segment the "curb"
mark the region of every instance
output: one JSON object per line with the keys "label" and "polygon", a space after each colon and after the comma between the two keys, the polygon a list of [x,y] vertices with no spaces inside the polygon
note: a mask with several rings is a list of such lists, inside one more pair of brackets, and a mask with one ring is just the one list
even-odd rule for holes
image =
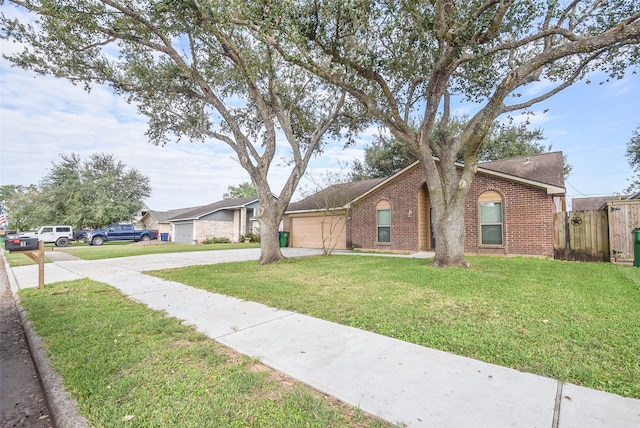
{"label": "curb", "polygon": [[79,412],[76,403],[64,388],[61,376],[51,367],[43,341],[35,332],[27,312],[22,306],[18,295],[19,287],[12,271],[4,256],[3,258],[12,294],[26,336],[27,342],[39,381],[42,387],[46,404],[50,411],[50,416],[54,426],[58,428],[89,428],[90,424]]}

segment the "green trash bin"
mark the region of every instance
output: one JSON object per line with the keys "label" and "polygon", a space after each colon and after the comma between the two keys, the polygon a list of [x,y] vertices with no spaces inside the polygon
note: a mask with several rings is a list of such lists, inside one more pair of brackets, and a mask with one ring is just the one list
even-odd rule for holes
{"label": "green trash bin", "polygon": [[286,232],[283,231],[279,232],[279,237],[280,247],[287,247],[288,242],[289,232]]}
{"label": "green trash bin", "polygon": [[639,267],[640,267],[640,228],[637,228],[632,231],[633,232],[635,237],[634,240],[634,266]]}

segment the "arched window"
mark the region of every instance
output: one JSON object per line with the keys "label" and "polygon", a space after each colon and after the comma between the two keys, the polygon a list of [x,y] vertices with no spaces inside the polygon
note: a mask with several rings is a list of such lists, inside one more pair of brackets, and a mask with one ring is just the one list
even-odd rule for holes
{"label": "arched window", "polygon": [[503,245],[503,203],[501,195],[495,191],[486,191],[479,196],[479,208],[481,245]]}
{"label": "arched window", "polygon": [[376,213],[377,235],[376,241],[379,243],[391,243],[391,237],[390,233],[391,229],[391,207],[389,202],[385,200],[379,201],[376,205]]}

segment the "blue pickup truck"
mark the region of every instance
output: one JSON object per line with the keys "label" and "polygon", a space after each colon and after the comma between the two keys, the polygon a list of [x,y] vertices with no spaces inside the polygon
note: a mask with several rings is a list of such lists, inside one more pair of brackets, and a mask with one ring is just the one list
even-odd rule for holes
{"label": "blue pickup truck", "polygon": [[159,238],[156,230],[136,230],[133,224],[119,224],[121,223],[111,225],[104,229],[90,231],[85,234],[83,239],[85,243],[98,246],[103,244],[104,242],[119,241],[131,241],[135,242],[140,241],[148,241]]}

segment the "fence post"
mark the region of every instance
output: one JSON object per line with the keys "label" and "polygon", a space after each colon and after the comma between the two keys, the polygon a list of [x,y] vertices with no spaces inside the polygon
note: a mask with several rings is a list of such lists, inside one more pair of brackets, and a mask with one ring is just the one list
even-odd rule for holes
{"label": "fence post", "polygon": [[571,231],[569,219],[569,212],[565,212],[564,215],[565,219],[565,253],[571,250]]}

